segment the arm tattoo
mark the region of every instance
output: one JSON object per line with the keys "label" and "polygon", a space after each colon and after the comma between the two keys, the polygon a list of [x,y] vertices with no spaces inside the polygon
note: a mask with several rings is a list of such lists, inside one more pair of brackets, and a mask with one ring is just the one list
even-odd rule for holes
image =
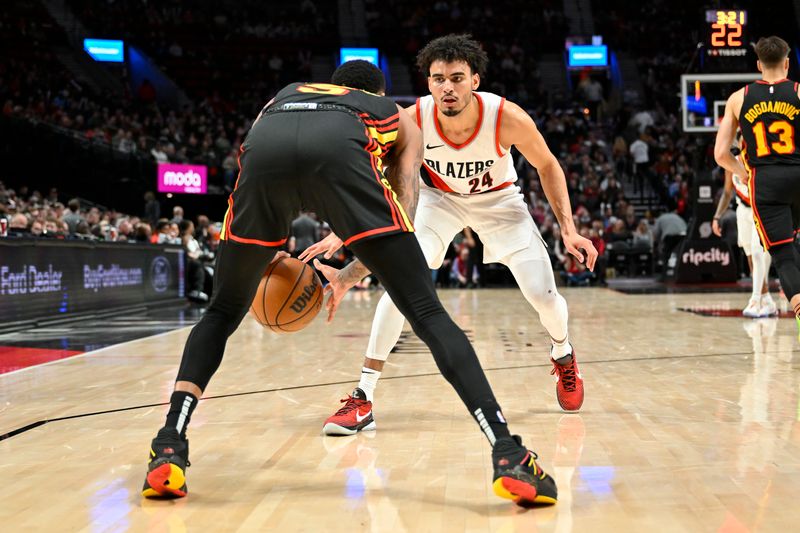
{"label": "arm tattoo", "polygon": [[414,169],[406,174],[402,174],[399,168],[395,166],[390,166],[386,172],[386,176],[401,205],[402,205],[408,216],[412,221],[414,220],[418,202],[420,184],[419,167],[414,167]]}
{"label": "arm tattoo", "polygon": [[360,281],[370,273],[370,271],[360,260],[355,259],[343,268],[339,274],[339,279],[344,283],[351,286]]}

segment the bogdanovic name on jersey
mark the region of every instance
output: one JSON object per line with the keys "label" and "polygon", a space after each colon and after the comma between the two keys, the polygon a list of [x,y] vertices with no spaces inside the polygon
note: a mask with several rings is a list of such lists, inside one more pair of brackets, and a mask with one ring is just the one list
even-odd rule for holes
{"label": "bogdanovic name on jersey", "polygon": [[494,160],[457,162],[445,162],[426,158],[425,162],[427,166],[438,174],[449,178],[460,179],[467,179],[477,175],[481,175],[496,162]]}

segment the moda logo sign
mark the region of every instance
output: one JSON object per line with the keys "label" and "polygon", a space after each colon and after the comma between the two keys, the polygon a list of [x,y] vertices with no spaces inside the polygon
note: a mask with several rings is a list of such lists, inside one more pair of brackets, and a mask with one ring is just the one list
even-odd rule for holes
{"label": "moda logo sign", "polygon": [[158,191],[166,193],[176,193],[205,194],[207,191],[207,167],[203,165],[190,165],[166,163],[158,163]]}

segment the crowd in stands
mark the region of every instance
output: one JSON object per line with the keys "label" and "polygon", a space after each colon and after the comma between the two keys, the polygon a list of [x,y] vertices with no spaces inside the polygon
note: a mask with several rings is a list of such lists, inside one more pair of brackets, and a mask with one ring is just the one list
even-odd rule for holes
{"label": "crowd in stands", "polygon": [[[0,14],[0,30],[7,45],[25,43],[25,54],[9,54],[0,61],[0,99],[3,116],[50,124],[86,142],[108,146],[121,153],[150,158],[158,162],[190,163],[208,165],[210,184],[230,191],[237,171],[237,150],[255,115],[274,93],[287,82],[311,78],[311,49],[294,46],[299,42],[315,42],[326,37],[335,28],[328,10],[318,9],[311,0],[281,7],[281,22],[269,27],[258,21],[279,19],[260,16],[268,7],[257,2],[238,2],[235,9],[222,9],[217,2],[188,6],[181,3],[116,2],[102,3],[75,0],[72,4],[84,24],[111,38],[123,37],[147,50],[186,86],[187,79],[177,69],[189,65],[200,73],[192,105],[180,110],[160,105],[155,87],[148,79],[121,97],[98,94],[77,82],[50,50],[53,43],[66,43],[66,37],[45,11],[32,14],[27,8],[15,7]],[[127,67],[120,67],[119,76],[127,81]],[[280,41],[284,46],[270,46],[267,54],[264,45]]]}
{"label": "crowd in stands", "polygon": [[[612,103],[608,79],[598,80],[597,73],[584,72],[576,76],[573,92],[565,101],[548,95],[540,80],[539,60],[543,52],[562,52],[568,25],[560,2],[545,2],[539,9],[519,11],[512,2],[440,1],[433,2],[391,0],[387,2],[365,1],[370,39],[383,50],[403,58],[414,77],[419,95],[428,92],[425,78],[416,72],[415,54],[429,40],[444,33],[469,31],[480,41],[490,56],[489,69],[480,89],[501,94],[529,111],[564,168],[577,229],[594,242],[602,257],[594,274],[585,272],[585,267],[563,252],[556,220],[543,193],[537,172],[520,157],[516,157],[520,185],[551,252],[553,263],[567,283],[604,283],[607,266],[610,273],[634,274],[630,265],[615,260],[621,254],[650,254],[643,272],[651,273],[655,261],[665,263],[664,235],[656,234],[656,218],[673,212],[686,221],[690,215],[691,187],[698,168],[714,166],[709,147],[698,138],[683,134],[674,95],[679,89],[679,75],[662,66],[685,64],[687,57],[684,44],[670,38],[685,22],[685,17],[673,17],[672,22],[656,28],[640,20],[674,8],[665,1],[641,6],[641,18],[636,8],[615,3],[610,11],[599,15],[596,19],[607,44],[622,51],[629,45],[657,47],[667,39],[673,48],[652,54],[638,54],[645,92],[637,101],[624,102],[619,94]],[[452,261],[461,256],[463,250],[472,251],[471,239],[465,238],[451,251]],[[702,13],[700,7],[694,6],[691,14]],[[644,39],[639,28],[647,28],[648,34]],[[619,13],[638,13],[626,19]],[[400,33],[394,27],[398,20],[403,29]]]}
{"label": "crowd in stands", "polygon": [[68,4],[84,24],[100,37],[122,39],[142,50],[161,67],[163,71],[186,90],[191,98],[217,114],[240,112],[251,119],[276,91],[289,82],[310,79],[312,53],[320,50],[329,51],[332,44],[338,42],[336,19],[336,3],[307,0],[296,2],[264,2],[257,0],[224,1],[204,0],[189,3],[178,0],[159,2],[136,0],[121,2],[98,2],[90,0],[70,0]]}
{"label": "crowd in stands", "polygon": [[420,74],[415,64],[415,56],[424,45],[435,37],[449,33],[463,33],[469,31],[481,42],[491,59],[482,90],[499,93],[516,102],[540,101],[543,96],[539,69],[537,61],[541,53],[559,49],[563,44],[567,31],[567,23],[560,1],[548,0],[537,2],[536,9],[520,9],[519,2],[512,0],[500,0],[488,3],[480,0],[439,0],[432,2],[397,0],[364,0],[365,16],[371,42],[382,51],[405,62],[414,81],[417,94],[427,94],[427,79]]}
{"label": "crowd in stands", "polygon": [[[364,0],[365,16],[372,43],[390,55],[403,58],[416,81],[419,95],[427,92],[424,76],[417,75],[414,58],[420,47],[437,35],[469,29],[490,54],[490,67],[480,89],[502,94],[529,111],[564,170],[577,229],[594,242],[602,257],[594,274],[563,251],[558,225],[542,190],[538,173],[520,157],[516,157],[519,184],[563,281],[572,284],[604,283],[606,274],[635,274],[640,272],[617,260],[622,255],[636,254],[665,262],[670,235],[660,228],[681,229],[674,216],[686,222],[690,214],[690,192],[698,168],[714,168],[709,147],[700,137],[683,135],[674,96],[678,89],[678,73],[693,52],[675,40],[681,21],[658,25],[642,23],[667,11],[667,2],[659,1],[635,9],[616,0],[602,13],[595,13],[595,23],[613,49],[637,48],[654,52],[636,54],[644,91],[637,100],[627,101],[612,93],[608,80],[589,73],[580,74],[572,95],[566,101],[549,98],[540,78],[539,61],[542,53],[561,51],[568,25],[560,2],[545,1],[538,9],[519,11],[511,0],[488,4],[474,0],[448,1]],[[335,8],[323,2],[308,0],[280,6],[280,17],[256,1],[237,2],[234,8],[211,1],[189,6],[174,0],[156,4],[147,1],[97,3],[84,0],[67,2],[85,25],[110,37],[121,37],[141,47],[168,73],[179,77],[195,103],[188,109],[167,109],[158,104],[154,88],[146,83],[123,100],[109,101],[74,82],[43,45],[30,47],[37,61],[8,57],[0,62],[0,97],[4,115],[53,124],[83,139],[160,161],[209,164],[211,180],[230,190],[237,173],[236,152],[256,112],[284,82],[311,77],[310,52],[328,38],[327,48],[337,38]],[[75,214],[71,208],[40,198],[31,203],[25,227],[27,232],[58,233],[130,240],[175,239],[187,233],[149,213],[146,219],[83,208],[81,230],[63,227],[65,215]],[[443,286],[471,286],[485,283],[479,236],[466,232],[456,238],[436,279]],[[13,36],[54,35],[59,31],[50,24],[28,23],[12,11],[0,15],[0,26]],[[318,237],[331,230],[311,215],[303,215],[288,248],[295,254],[307,246],[311,234]],[[189,66],[202,74],[198,80],[179,69]],[[687,18],[701,11],[696,6],[683,13]],[[346,254],[337,258],[342,265],[349,259]],[[648,27],[646,40],[640,33],[641,27]],[[158,206],[152,196],[147,205]],[[232,50],[240,51],[232,61]]]}
{"label": "crowd in stands", "polygon": [[175,205],[171,218],[162,217],[160,205],[152,192],[145,195],[144,216],[130,215],[96,205],[86,200],[74,198],[62,203],[57,187],[51,188],[46,195],[22,185],[18,190],[7,188],[0,180],[0,238],[32,238],[140,244],[166,244],[182,246],[186,252],[187,278],[187,294],[193,301],[206,302],[212,286],[214,256],[218,246],[221,227],[220,223],[212,223],[206,215],[198,215],[196,223],[184,218],[183,208]]}

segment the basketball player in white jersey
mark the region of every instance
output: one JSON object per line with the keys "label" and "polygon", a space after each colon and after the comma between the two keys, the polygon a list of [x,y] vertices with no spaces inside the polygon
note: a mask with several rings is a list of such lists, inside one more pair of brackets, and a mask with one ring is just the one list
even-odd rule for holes
{"label": "basketball player in white jersey", "polygon": [[[777,306],[769,293],[768,286],[769,282],[768,277],[771,261],[770,255],[763,249],[756,229],[750,201],[748,178],[743,178],[725,169],[725,176],[724,189],[719,201],[712,223],[712,230],[716,236],[723,236],[719,220],[728,208],[732,196],[735,192],[737,206],[736,210],[737,222],[738,246],[742,248],[748,260],[752,279],[752,292],[749,302],[742,312],[745,317],[756,318],[771,316],[778,314]],[[730,151],[741,161],[739,146],[733,146]]]}
{"label": "basketball player in white jersey", "polygon": [[[468,226],[479,234],[485,248],[484,262],[500,262],[511,270],[524,296],[537,312],[552,341],[549,354],[557,384],[556,388],[559,404],[565,411],[576,411],[581,407],[584,396],[583,382],[568,334],[568,311],[566,302],[557,290],[546,247],[520,192],[510,150],[514,145],[538,171],[544,191],[559,223],[566,250],[593,270],[597,252],[591,241],[579,235],[575,228],[563,169],[549,149],[531,117],[517,105],[495,94],[477,91],[489,59],[477,42],[466,35],[450,35],[433,40],[417,56],[418,67],[427,75],[430,94],[405,110],[417,121],[423,133],[424,157],[420,195],[414,223],[416,234],[430,269],[441,267],[447,247],[455,235]],[[326,421],[323,432],[330,435],[348,435],[375,428],[371,401],[376,384],[389,353],[400,337],[405,319],[385,293],[377,307],[360,382],[343,407]],[[329,319],[345,292],[368,272],[357,262],[351,263],[340,272],[315,262],[331,282],[328,290],[334,293],[328,301]],[[300,259],[307,259],[319,253],[332,254],[342,243],[334,235],[307,249]]]}

